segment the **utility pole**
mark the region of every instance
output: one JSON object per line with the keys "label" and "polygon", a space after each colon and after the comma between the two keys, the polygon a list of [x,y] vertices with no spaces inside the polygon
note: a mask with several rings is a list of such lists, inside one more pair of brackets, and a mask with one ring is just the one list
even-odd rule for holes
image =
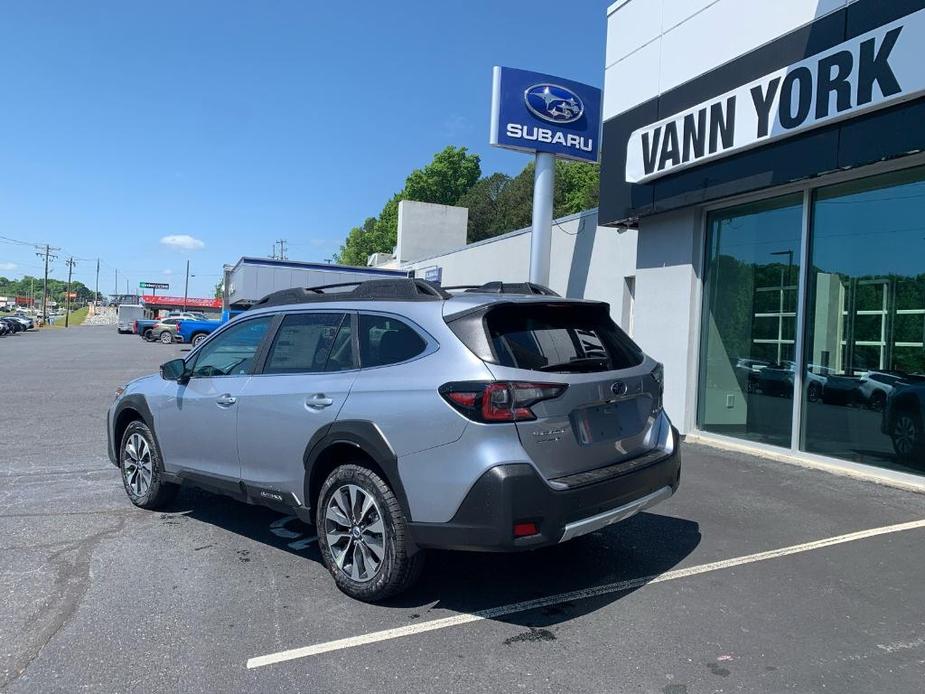
{"label": "utility pole", "polygon": [[97,257],[96,264],[96,270],[95,293],[94,302],[98,305],[100,300],[99,291],[99,279],[100,261]]}
{"label": "utility pole", "polygon": [[273,244],[273,248],[272,253],[270,257],[272,259],[277,259],[276,248],[276,241],[274,241]]}
{"label": "utility pole", "polygon": [[187,307],[188,292],[189,272],[189,258],[186,263],[186,267],[185,286],[184,293],[183,310],[185,314]]}
{"label": "utility pole", "polygon": [[57,250],[61,250],[58,248],[54,248],[47,244],[45,244],[45,248],[43,252],[37,252],[36,255],[40,257],[44,256],[44,279],[43,290],[42,313],[42,318],[43,324],[47,323],[47,297],[48,267],[50,259],[56,259],[57,255],[52,255],[50,251]]}
{"label": "utility pole", "polygon": [[115,272],[114,297],[118,295],[118,270],[116,267]]}
{"label": "utility pole", "polygon": [[279,260],[286,260],[287,258],[285,250],[285,246],[286,240],[282,239],[278,240],[279,246]]}
{"label": "utility pole", "polygon": [[65,328],[69,327],[70,297],[70,293],[73,267],[77,264],[73,257],[71,257],[65,262],[69,269],[68,270],[68,277],[65,297],[66,301],[65,322]]}

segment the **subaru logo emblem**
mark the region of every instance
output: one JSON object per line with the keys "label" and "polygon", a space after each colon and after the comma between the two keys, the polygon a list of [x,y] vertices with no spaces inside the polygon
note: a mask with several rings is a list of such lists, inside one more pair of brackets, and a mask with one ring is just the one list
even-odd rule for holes
{"label": "subaru logo emblem", "polygon": [[619,381],[612,384],[611,389],[612,393],[617,396],[621,396],[627,393],[627,386],[623,381]]}
{"label": "subaru logo emblem", "polygon": [[527,108],[536,116],[544,120],[558,124],[565,124],[572,123],[580,119],[584,111],[584,105],[579,96],[569,89],[556,84],[541,83],[529,87],[525,92],[524,97]]}

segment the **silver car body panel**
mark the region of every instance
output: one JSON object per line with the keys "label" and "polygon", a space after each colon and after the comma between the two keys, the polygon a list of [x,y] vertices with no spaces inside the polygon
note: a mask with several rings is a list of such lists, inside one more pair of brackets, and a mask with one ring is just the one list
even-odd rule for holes
{"label": "silver car body panel", "polygon": [[[555,490],[554,478],[611,465],[656,449],[672,426],[655,402],[657,387],[650,374],[657,364],[650,358],[627,370],[591,373],[548,373],[506,367],[482,361],[454,334],[445,319],[497,302],[514,303],[576,301],[557,297],[479,294],[460,294],[444,301],[330,301],[253,309],[220,327],[185,357],[189,362],[234,324],[264,315],[338,311],[393,315],[413,327],[428,344],[423,353],[403,363],[331,373],[273,374],[193,378],[185,386],[153,376],[133,382],[125,393],[143,393],[149,404],[168,473],[194,472],[287,492],[304,504],[305,457],[310,440],[322,426],[345,420],[371,422],[379,429],[395,457],[412,521],[439,523],[450,521],[475,483],[493,466],[527,462]],[[484,424],[469,420],[447,403],[437,390],[443,383],[493,380],[563,383],[569,386],[562,396],[532,406],[537,419],[529,422]],[[612,408],[633,425],[609,438],[582,441],[577,419],[586,408]],[[319,395],[332,403],[316,410],[308,401]],[[574,534],[600,521],[589,519],[575,524]],[[224,395],[235,399],[229,407],[217,403]]]}

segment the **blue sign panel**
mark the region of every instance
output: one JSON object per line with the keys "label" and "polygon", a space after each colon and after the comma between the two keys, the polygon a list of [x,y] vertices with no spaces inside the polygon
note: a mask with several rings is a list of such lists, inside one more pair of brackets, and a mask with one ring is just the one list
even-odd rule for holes
{"label": "blue sign panel", "polygon": [[496,66],[493,72],[493,83],[490,145],[529,152],[549,152],[558,157],[593,162],[598,161],[599,142],[600,138],[601,90],[578,82],[535,72]]}

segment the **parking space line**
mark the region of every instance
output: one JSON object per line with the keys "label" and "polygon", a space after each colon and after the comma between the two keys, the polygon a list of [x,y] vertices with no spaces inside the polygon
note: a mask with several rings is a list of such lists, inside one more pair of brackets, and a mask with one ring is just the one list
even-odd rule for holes
{"label": "parking space line", "polygon": [[612,583],[488,609],[370,633],[251,658],[245,663],[248,670],[292,660],[462,625],[483,620],[499,618],[514,614],[551,606],[620,592],[641,587],[647,584],[665,582],[748,564],[811,551],[873,537],[915,529],[925,528],[925,519],[875,528],[757,553],[670,571],[660,574]]}

